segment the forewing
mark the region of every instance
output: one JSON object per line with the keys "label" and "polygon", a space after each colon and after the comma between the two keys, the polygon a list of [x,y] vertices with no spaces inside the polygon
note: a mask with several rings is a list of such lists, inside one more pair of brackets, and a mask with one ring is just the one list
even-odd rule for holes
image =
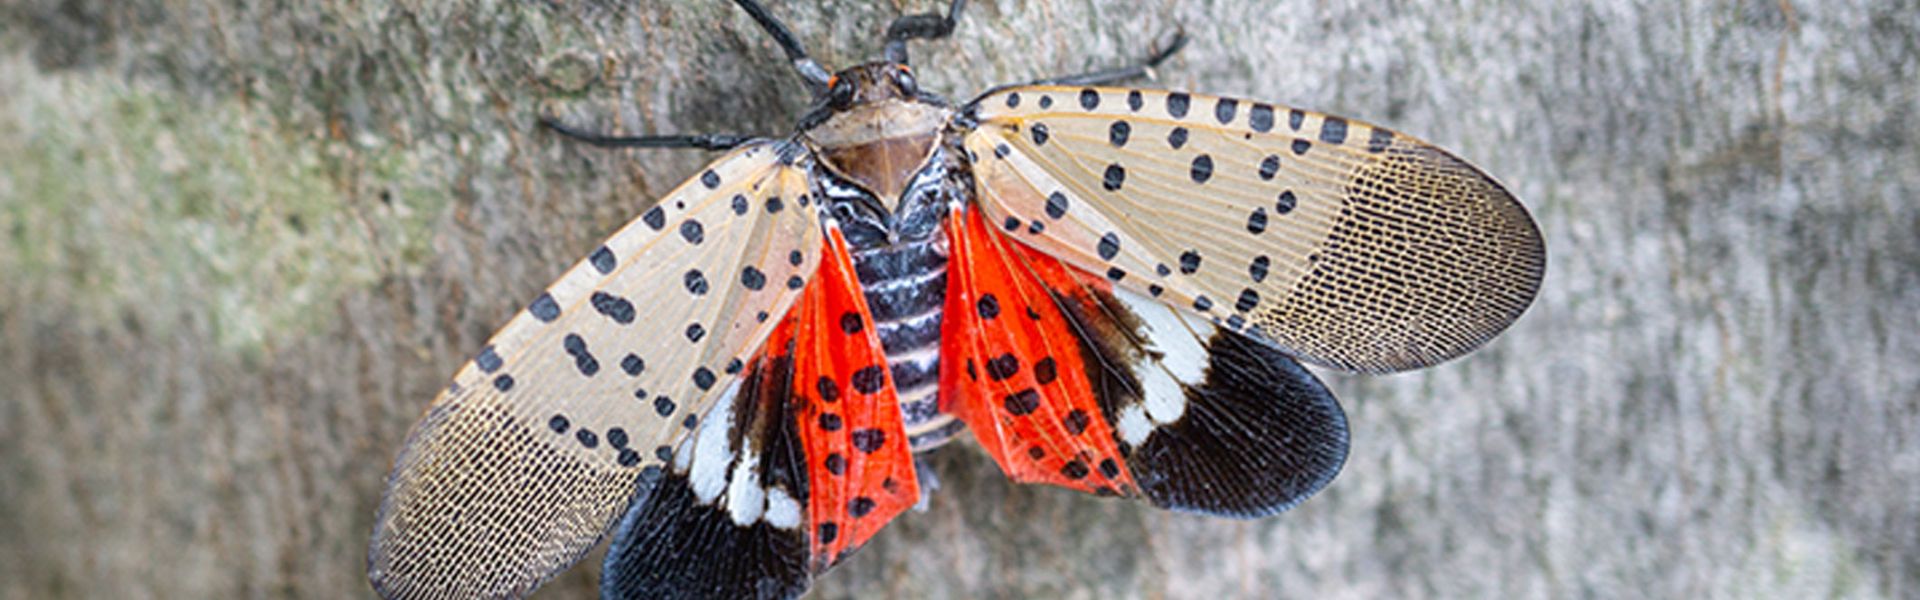
{"label": "forewing", "polygon": [[1180,306],[1232,330],[1263,338],[1303,360],[1343,369],[1379,372],[1425,367],[1468,352],[1504,329],[1530,305],[1544,270],[1544,244],[1526,209],[1483,172],[1428,143],[1369,124],[1270,104],[1165,91],[1034,86],[997,91],[976,101],[972,115],[978,125],[967,136],[981,205],[992,223],[1018,231],[1017,239],[1093,274],[1110,275],[1119,287]]}
{"label": "forewing", "polygon": [[1328,484],[1344,464],[1348,442],[1345,415],[1326,388],[1295,361],[1274,348],[1111,284],[1109,279],[1079,270],[989,229],[977,213],[955,220],[944,377],[952,406],[1012,479],[1048,483],[1103,494],[1139,495],[1164,508],[1230,517],[1257,517],[1285,510]]}
{"label": "forewing", "polygon": [[762,142],[733,150],[616,233],[516,316],[460,372],[411,431],[388,480],[369,553],[369,577],[381,595],[398,598],[510,597],[524,595],[594,546],[636,491],[636,483],[658,480],[673,448],[722,391],[721,378],[740,371],[800,295],[804,282],[818,265],[822,238],[803,170],[789,164],[799,149],[785,142]]}
{"label": "forewing", "polygon": [[909,449],[881,348],[842,241],[833,233],[821,266],[801,301],[742,376],[726,378],[727,392],[702,423],[700,432],[680,445],[668,476],[635,502],[617,530],[602,574],[602,595],[609,598],[751,597],[788,598],[805,592],[812,575],[825,570],[916,500],[918,490]]}

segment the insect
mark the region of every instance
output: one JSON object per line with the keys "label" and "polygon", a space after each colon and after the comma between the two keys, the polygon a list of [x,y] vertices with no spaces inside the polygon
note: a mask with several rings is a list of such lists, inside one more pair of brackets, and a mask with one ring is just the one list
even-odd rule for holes
{"label": "insect", "polygon": [[1349,446],[1345,413],[1303,362],[1346,371],[1391,372],[1430,366],[1482,346],[1530,305],[1544,271],[1544,243],[1526,210],[1490,176],[1426,142],[1362,122],[1252,100],[1107,86],[1143,76],[1179,43],[1133,66],[995,89],[955,105],[917,87],[906,43],[949,35],[964,6],[897,19],[887,30],[883,59],[830,74],[756,1],[736,0],[782,47],[816,101],[790,137],[604,137],[548,123],[561,133],[603,146],[712,148],[726,153],[613,235],[520,312],[465,365],[412,430],[389,478],[369,551],[370,580],[382,596],[403,598],[524,596],[612,534],[601,583],[604,597],[793,597],[917,501],[930,480],[913,458],[968,431],[1012,479],[1146,501],[1167,509],[1250,519],[1283,511],[1325,486],[1341,468]]}

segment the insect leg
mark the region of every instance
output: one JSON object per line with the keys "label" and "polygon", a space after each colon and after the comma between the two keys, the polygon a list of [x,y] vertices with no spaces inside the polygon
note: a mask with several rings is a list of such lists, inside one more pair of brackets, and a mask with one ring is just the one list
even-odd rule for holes
{"label": "insect leg", "polygon": [[902,65],[908,64],[907,41],[915,39],[935,39],[949,36],[956,25],[957,19],[965,4],[965,0],[953,0],[946,15],[931,12],[922,14],[901,16],[891,23],[887,30],[884,54],[886,61]]}
{"label": "insect leg", "polygon": [[1151,76],[1151,70],[1185,46],[1187,39],[1183,31],[1176,31],[1171,42],[1142,61],[1131,65],[1033,81],[1031,84],[1080,85],[1099,85],[1116,83]]}
{"label": "insect leg", "polygon": [[787,27],[775,18],[755,0],[735,0],[737,4],[749,13],[775,40],[782,48],[798,73],[812,91],[817,95],[825,92],[831,75],[827,70],[809,56],[805,50]]}
{"label": "insect leg", "polygon": [[541,124],[566,137],[595,146],[611,148],[694,148],[710,150],[727,150],[758,138],[753,136],[718,134],[654,136],[611,136],[573,128],[562,124],[549,117],[541,116]]}

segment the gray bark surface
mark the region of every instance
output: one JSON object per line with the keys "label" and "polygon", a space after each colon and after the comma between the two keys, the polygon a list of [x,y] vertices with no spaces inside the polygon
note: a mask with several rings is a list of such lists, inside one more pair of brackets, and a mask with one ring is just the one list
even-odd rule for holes
{"label": "gray bark surface", "polygon": [[[1913,597],[1920,594],[1920,104],[1920,9],[1912,0],[1606,3],[1584,7],[1528,0],[1433,3],[1080,0],[1061,2],[974,1],[955,38],[913,47],[921,85],[963,100],[988,85],[1117,64],[1179,27],[1193,40],[1150,85],[1267,99],[1380,123],[1441,144],[1499,177],[1532,209],[1549,243],[1548,277],[1532,311],[1483,351],[1433,369],[1381,378],[1323,374],[1350,411],[1354,453],[1335,484],[1288,515],[1252,522],[1203,518],[1007,482],[982,452],[963,444],[935,457],[945,485],[928,512],[906,515],[817,585],[816,597]],[[578,125],[625,133],[788,132],[806,96],[767,37],[723,0],[661,2],[12,0],[0,4],[0,597],[365,597],[364,550],[383,479],[407,428],[456,368],[550,280],[712,156],[698,151],[603,151],[568,143],[534,126],[542,110]],[[839,67],[877,56],[886,20],[937,1],[856,2],[770,2],[821,60]],[[545,598],[590,597],[598,555],[539,592]]]}

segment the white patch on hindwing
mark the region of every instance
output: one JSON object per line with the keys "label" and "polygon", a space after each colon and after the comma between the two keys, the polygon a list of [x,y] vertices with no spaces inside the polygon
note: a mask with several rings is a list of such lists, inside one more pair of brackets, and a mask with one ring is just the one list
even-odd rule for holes
{"label": "white patch on hindwing", "polygon": [[1153,428],[1178,422],[1185,414],[1188,400],[1186,389],[1204,384],[1210,357],[1204,342],[1214,335],[1215,327],[1204,321],[1188,317],[1165,304],[1121,288],[1114,288],[1114,296],[1141,321],[1142,329],[1138,331],[1141,348],[1152,358],[1135,362],[1130,367],[1142,387],[1143,398],[1139,404],[1122,407],[1116,425],[1122,440],[1136,446],[1145,441]]}
{"label": "white patch on hindwing", "polygon": [[675,453],[673,465],[675,472],[686,476],[697,502],[723,511],[736,526],[748,526],[761,520],[777,528],[788,529],[799,527],[802,521],[802,507],[789,491],[779,487],[763,487],[761,448],[755,447],[759,441],[746,436],[739,439],[743,447],[734,447],[731,433],[736,426],[735,401],[745,381],[743,377],[734,376],[695,434],[685,439]]}

